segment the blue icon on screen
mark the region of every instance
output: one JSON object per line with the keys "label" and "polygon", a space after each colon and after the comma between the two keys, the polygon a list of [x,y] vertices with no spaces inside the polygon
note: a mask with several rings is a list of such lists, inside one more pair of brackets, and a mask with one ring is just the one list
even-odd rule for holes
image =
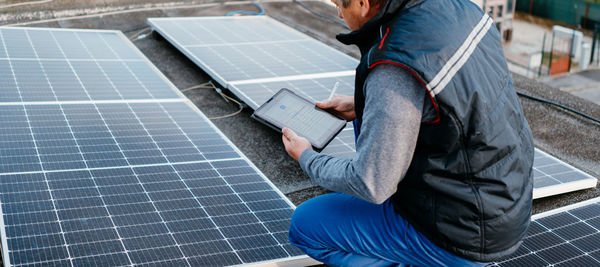
{"label": "blue icon on screen", "polygon": [[280,107],[282,110],[286,109],[286,106],[285,105],[281,105]]}

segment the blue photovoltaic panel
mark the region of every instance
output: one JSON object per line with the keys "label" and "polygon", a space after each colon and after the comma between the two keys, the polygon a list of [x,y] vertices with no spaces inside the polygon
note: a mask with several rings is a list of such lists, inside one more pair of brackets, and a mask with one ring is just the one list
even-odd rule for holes
{"label": "blue photovoltaic panel", "polygon": [[245,44],[250,43],[277,42],[290,42],[306,40],[306,35],[290,29],[291,28],[282,24],[265,16],[249,17],[250,16],[236,17],[212,17],[150,18],[149,22],[154,25],[160,25],[161,30],[165,32],[183,46],[190,47]]}
{"label": "blue photovoltaic panel", "polygon": [[0,27],[0,77],[4,77],[0,83],[0,102],[59,101],[117,100],[134,99],[173,99],[181,98],[172,90],[163,90],[172,86],[164,77],[123,35],[108,31],[69,31],[53,29],[18,28]]}
{"label": "blue photovoltaic panel", "polygon": [[518,251],[509,259],[494,264],[491,266],[600,266],[600,198],[594,199],[537,215],[534,215],[527,235]]}
{"label": "blue photovoltaic panel", "polygon": [[176,265],[206,266],[240,264],[300,255],[299,251],[290,245],[286,237],[293,208],[244,160],[235,160],[154,166],[64,171],[0,176],[4,223],[10,263],[15,266],[41,264],[117,266],[152,263],[163,266],[172,263]]}
{"label": "blue photovoltaic panel", "polygon": [[[180,266],[218,266],[305,258],[287,239],[287,232],[294,207],[218,129],[141,55],[119,32],[21,28],[0,28],[2,49],[7,48],[8,54],[0,60],[1,81],[0,122],[0,230],[2,234],[2,253],[5,266],[129,266],[133,265]],[[48,37],[47,42],[57,47],[34,46]]]}
{"label": "blue photovoltaic panel", "polygon": [[303,40],[286,43],[274,43],[244,44],[202,47],[191,47],[187,48],[195,57],[208,66],[223,79],[224,83],[263,78],[269,78],[343,71],[353,71],[357,64],[356,60],[344,54],[334,55],[328,54],[329,50],[322,50],[324,45],[312,40]]}
{"label": "blue photovoltaic panel", "polygon": [[324,149],[323,148],[322,153],[334,156],[346,158],[352,158],[356,154],[355,149],[355,144],[354,129],[352,123],[348,123],[346,127],[340,132],[336,138],[332,140],[330,144]]}
{"label": "blue photovoltaic panel", "polygon": [[[313,101],[326,99],[337,81],[341,83],[337,94],[346,95],[354,95],[354,70],[358,64],[357,60],[285,25],[266,16],[255,17],[202,17],[180,18],[152,18],[147,21],[151,26],[204,70],[214,79],[230,90],[253,109],[257,108],[283,87],[287,88]],[[323,152],[331,155],[350,158],[354,153],[354,138],[343,138],[353,131],[350,125],[340,136],[332,141]]]}
{"label": "blue photovoltaic panel", "polygon": [[266,16],[257,16],[253,17],[201,17],[179,18],[150,18],[148,21],[151,26],[194,61],[220,83],[226,86],[230,82],[256,79],[346,71],[353,71],[358,64],[357,60]]}
{"label": "blue photovoltaic panel", "polygon": [[237,84],[232,85],[232,87],[241,92],[243,92],[244,98],[251,99],[247,103],[252,109],[256,109],[270,98],[282,88],[287,88],[314,102],[327,99],[336,83],[339,82],[338,89],[335,94],[338,95],[354,96],[354,75],[350,75],[348,76],[294,80],[263,82],[259,83]]}
{"label": "blue photovoltaic panel", "polygon": [[240,157],[232,147],[215,132],[207,121],[198,120],[198,116],[189,114],[178,123],[174,122],[168,110],[175,111],[185,103],[147,104],[133,103],[135,104],[52,105],[0,106],[3,124],[0,140],[3,149],[0,158],[0,173],[40,171],[45,170],[77,169],[110,167],[224,159]]}
{"label": "blue photovoltaic panel", "polygon": [[598,179],[542,151],[538,149],[535,149],[535,153],[533,170],[534,180],[534,190],[533,195],[534,199],[554,195],[590,188],[597,187]]}
{"label": "blue photovoltaic panel", "polygon": [[0,186],[9,256],[13,264],[54,263],[92,264],[121,265],[149,263],[167,263],[185,259],[192,265],[235,264],[300,255],[287,241],[287,229],[293,209],[251,165],[229,146],[207,121],[182,103],[140,103],[134,104],[71,105],[27,106],[24,110],[33,126],[43,118],[46,126],[31,127],[33,148],[42,151],[53,151],[57,154],[37,154],[30,160],[40,171],[32,170],[28,173],[0,174]]}

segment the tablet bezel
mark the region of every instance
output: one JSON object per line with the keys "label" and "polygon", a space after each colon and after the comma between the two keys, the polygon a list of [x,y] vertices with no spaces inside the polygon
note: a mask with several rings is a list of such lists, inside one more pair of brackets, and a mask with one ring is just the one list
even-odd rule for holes
{"label": "tablet bezel", "polygon": [[277,98],[281,94],[288,94],[295,97],[300,100],[314,107],[319,111],[327,113],[336,118],[340,120],[340,125],[333,130],[335,131],[330,131],[325,140],[322,144],[314,144],[319,140],[309,140],[314,149],[321,150],[327,146],[345,127],[347,123],[346,120],[315,106],[316,104],[307,99],[286,88],[281,88],[280,90],[258,108],[254,112],[251,117],[266,125],[275,130],[281,132],[282,128],[287,127],[275,121],[270,120],[262,111],[267,107],[273,104],[272,101]]}

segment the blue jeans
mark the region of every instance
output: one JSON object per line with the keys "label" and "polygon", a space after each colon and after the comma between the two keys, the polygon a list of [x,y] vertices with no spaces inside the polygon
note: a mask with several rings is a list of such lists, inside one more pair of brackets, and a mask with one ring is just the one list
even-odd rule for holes
{"label": "blue jeans", "polygon": [[484,266],[487,264],[467,260],[450,253],[436,246],[423,235],[414,229],[410,224],[394,211],[393,205],[389,199],[380,206],[339,192],[320,196],[307,201],[298,207],[293,214],[289,234],[290,242],[302,250],[311,257],[331,266],[401,266],[405,265],[422,266]]}

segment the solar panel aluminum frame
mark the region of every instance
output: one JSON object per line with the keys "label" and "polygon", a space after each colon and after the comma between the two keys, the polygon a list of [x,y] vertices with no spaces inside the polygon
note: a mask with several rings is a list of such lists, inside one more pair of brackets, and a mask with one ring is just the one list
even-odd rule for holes
{"label": "solar panel aluminum frame", "polygon": [[[78,32],[107,33],[112,33],[123,39],[128,46],[141,58],[142,62],[146,63],[173,91],[183,99],[187,100],[187,97],[181,93],[179,89],[154,65],[151,60],[136,47],[122,31],[116,30],[105,30],[83,29],[55,28],[33,27],[16,27],[0,26],[0,29],[19,29],[39,31],[55,31]],[[118,101],[127,102],[156,102],[165,101],[164,99],[142,100],[129,100],[125,99],[123,100],[117,100],[113,102],[109,100],[91,100],[88,102],[105,103],[118,103]],[[74,103],[82,103],[82,101],[61,101],[39,102],[36,103],[44,104],[60,102],[65,104]],[[26,102],[21,102],[17,104],[29,104]],[[10,56],[6,59],[10,60]],[[175,100],[179,98],[171,98]],[[4,103],[0,102],[0,106]]]}
{"label": "solar panel aluminum frame", "polygon": [[8,245],[5,225],[4,220],[4,213],[2,209],[2,204],[0,200],[0,249],[2,254],[3,266],[7,266],[7,267],[11,266],[9,259],[8,249]]}
{"label": "solar panel aluminum frame", "polygon": [[322,264],[322,263],[315,260],[306,256],[296,256],[284,262],[272,261],[266,261],[249,264],[234,265],[235,267],[240,266],[265,267],[288,267],[309,266],[313,266]]}
{"label": "solar panel aluminum frame", "polygon": [[[234,17],[228,16],[209,16],[205,17],[178,17],[156,18],[148,18],[147,23],[157,32],[166,39],[181,52],[203,70],[211,77],[221,85],[229,90],[241,100],[254,110],[259,107],[261,103],[257,103],[236,87],[237,84],[242,84],[275,81],[286,81],[330,77],[335,77],[353,75],[355,74],[355,70],[340,71],[332,74],[335,76],[321,74],[299,75],[271,78],[234,81],[227,81],[212,68],[197,57],[176,39],[166,31],[162,30],[155,22],[170,20],[203,20],[226,19],[244,20],[253,19],[259,19],[268,20],[287,29],[291,32],[309,40],[320,42],[314,38],[291,28],[283,23],[271,18],[267,16],[238,16]],[[341,54],[351,58],[351,57],[327,45],[323,45],[333,53]],[[359,61],[353,58],[352,59],[356,60],[357,66]]]}
{"label": "solar panel aluminum frame", "polygon": [[[50,28],[32,27],[11,27],[11,29],[17,28],[21,28],[25,30],[64,31],[98,32],[113,33],[122,38],[142,59],[145,63],[149,65],[180,98],[166,99],[151,99],[147,100],[143,99],[125,100],[77,101],[61,101],[39,102],[47,104],[88,103],[131,103],[164,102],[180,102],[184,103],[208,123],[208,124],[235,152],[239,154],[241,159],[247,162],[258,175],[263,178],[268,185],[293,209],[296,207],[266,176],[262,171],[255,166],[252,162],[211,120],[168,79],[121,31],[119,30],[99,30],[77,29]],[[296,266],[301,265],[305,266],[309,265],[320,264],[308,256],[304,255],[277,259],[242,265],[279,266]],[[11,266],[8,251],[8,245],[4,217],[4,213],[2,209],[2,203],[0,203],[0,249],[2,250],[3,264],[7,267]],[[15,105],[39,104],[38,103],[11,103]],[[6,27],[0,27],[1,29]]]}
{"label": "solar panel aluminum frame", "polygon": [[532,215],[531,220],[533,221],[556,214],[567,211],[586,206],[591,204],[600,203],[600,197],[596,197],[598,198],[594,198],[562,207],[554,209],[544,212]]}
{"label": "solar panel aluminum frame", "polygon": [[533,195],[533,199],[537,199],[560,194],[592,188],[596,187],[598,183],[598,179],[583,171],[570,165],[559,159],[539,149],[535,148],[536,151],[570,168],[584,176],[589,178],[570,182],[536,188],[534,183]]}

